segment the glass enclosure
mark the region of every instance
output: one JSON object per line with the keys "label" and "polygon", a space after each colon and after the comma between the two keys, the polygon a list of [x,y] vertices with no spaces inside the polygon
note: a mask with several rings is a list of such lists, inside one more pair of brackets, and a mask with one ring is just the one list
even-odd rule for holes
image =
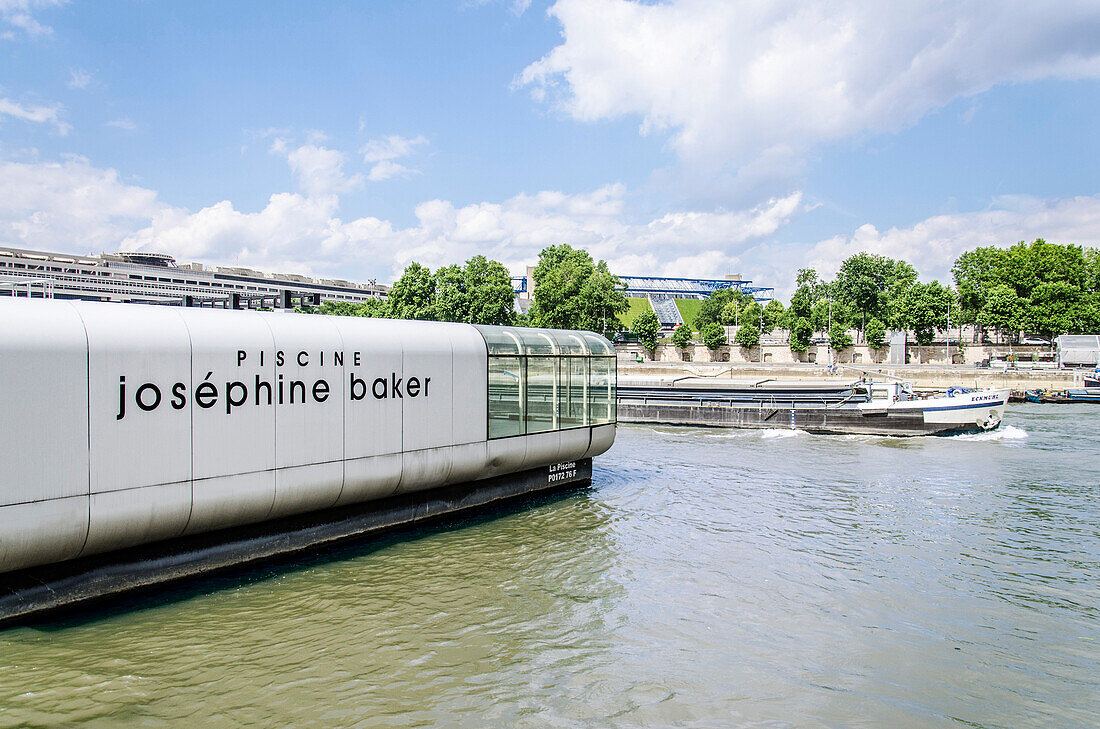
{"label": "glass enclosure", "polygon": [[486,341],[488,352],[488,438],[497,438],[610,423],[614,423],[616,416],[616,362],[613,346],[602,336],[589,332],[476,325]]}

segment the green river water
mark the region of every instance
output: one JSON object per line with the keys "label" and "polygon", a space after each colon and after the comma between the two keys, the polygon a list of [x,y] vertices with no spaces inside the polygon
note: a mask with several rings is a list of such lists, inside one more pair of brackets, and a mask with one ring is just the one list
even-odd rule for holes
{"label": "green river water", "polygon": [[1100,406],[1012,406],[1001,431],[975,436],[909,439],[623,426],[614,449],[597,460],[593,487],[536,499],[473,519],[410,531],[292,561],[239,571],[52,621],[0,631],[0,726],[343,727],[1096,727],[1100,713]]}

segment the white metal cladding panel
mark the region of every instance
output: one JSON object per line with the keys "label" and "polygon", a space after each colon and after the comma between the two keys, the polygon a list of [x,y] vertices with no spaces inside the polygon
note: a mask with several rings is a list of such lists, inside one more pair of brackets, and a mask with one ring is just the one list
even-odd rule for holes
{"label": "white metal cladding panel", "polygon": [[[90,493],[90,530],[84,554],[181,534],[191,511],[191,420],[171,405],[171,392],[176,383],[190,384],[190,338],[178,312],[154,306],[76,303],[88,335],[89,353]],[[124,394],[119,378],[126,377]],[[139,396],[147,409],[138,406]]]}
{"label": "white metal cladding panel", "polygon": [[[275,496],[275,461],[276,377],[274,340],[269,325],[258,313],[221,311],[185,308],[181,312],[192,343],[190,415],[193,429],[193,505],[187,531],[192,533],[261,520],[271,511]],[[204,382],[212,383],[220,397],[211,406],[204,407],[211,399],[195,400],[193,391]]]}
{"label": "white metal cladding panel", "polygon": [[590,446],[592,428],[585,427],[561,431],[561,446],[557,458],[558,462],[579,460],[584,457]]}
{"label": "white metal cladding panel", "polygon": [[612,424],[606,424],[591,428],[591,443],[588,450],[584,455],[585,458],[593,458],[605,452],[613,445],[616,434],[616,425]]}
{"label": "white metal cladding panel", "polygon": [[86,541],[88,518],[88,498],[86,494],[80,496],[60,498],[0,507],[0,572],[65,560],[78,556]]}
{"label": "white metal cladding panel", "polygon": [[447,483],[450,477],[453,454],[451,445],[435,448],[423,449],[415,451],[405,451],[402,455],[402,469],[401,478],[397,493],[405,493],[433,488]]}
{"label": "white metal cladding panel", "polygon": [[450,328],[452,356],[452,443],[456,445],[487,440],[487,385],[488,377],[486,344],[481,334],[473,326],[456,326]]}
{"label": "white metal cladding panel", "polygon": [[[345,404],[344,367],[336,364],[335,353],[344,351],[340,333],[330,317],[299,314],[265,314],[258,314],[270,324],[276,351],[276,462],[277,466],[275,503],[270,515],[274,517],[331,506],[338,500],[343,484],[343,409]],[[328,390],[315,398],[314,387],[323,380]],[[295,381],[304,383],[304,387],[291,387]],[[281,366],[278,356],[282,352]]]}
{"label": "white metal cladding panel", "polygon": [[5,419],[0,446],[0,505],[88,494],[87,342],[83,325],[75,310],[67,303],[23,300],[7,298],[0,303],[0,414]]}
{"label": "white metal cladding panel", "polygon": [[[402,386],[403,420],[403,450],[407,452],[452,445],[452,393],[454,388],[450,339],[450,330],[466,326],[462,325],[428,322],[405,322],[402,345],[404,380]],[[414,396],[409,392],[410,385],[418,393]]]}
{"label": "white metal cladding panel", "polygon": [[541,433],[526,435],[527,447],[522,469],[526,469],[549,465],[560,461],[559,455],[561,447],[561,431],[547,431]]}
{"label": "white metal cladding panel", "polygon": [[523,436],[495,439],[488,441],[488,451],[487,467],[483,477],[489,477],[521,470],[526,455],[527,439]]}
{"label": "white metal cladding panel", "polygon": [[384,498],[394,494],[400,483],[402,472],[402,453],[394,453],[349,460],[345,462],[345,481],[343,490],[338,501],[339,505],[351,504],[378,498]]}
{"label": "white metal cladding panel", "polygon": [[403,329],[409,326],[408,322],[358,317],[340,317],[335,319],[342,337],[344,352],[344,385],[347,396],[344,407],[344,457],[349,460],[378,455],[400,453],[402,449],[402,430],[399,426],[402,415],[402,400],[392,395],[394,380],[401,380],[404,395],[404,383],[402,349]]}
{"label": "white metal cladding panel", "polygon": [[457,445],[452,448],[452,467],[448,479],[448,483],[462,483],[486,477],[485,471],[489,460],[488,453],[488,442],[484,440],[477,442]]}

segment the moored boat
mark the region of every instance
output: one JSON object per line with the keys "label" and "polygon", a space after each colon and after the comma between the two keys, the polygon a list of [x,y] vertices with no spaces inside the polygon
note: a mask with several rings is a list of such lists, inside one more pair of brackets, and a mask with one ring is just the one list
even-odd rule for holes
{"label": "moored boat", "polygon": [[1007,389],[969,391],[953,387],[945,396],[918,398],[906,382],[869,382],[864,380],[797,382],[767,380],[752,382],[725,381],[685,378],[670,380],[620,377],[618,388],[618,419],[623,422],[750,428],[786,428],[818,433],[898,435],[904,436],[935,435],[991,430],[999,427],[1011,392]]}

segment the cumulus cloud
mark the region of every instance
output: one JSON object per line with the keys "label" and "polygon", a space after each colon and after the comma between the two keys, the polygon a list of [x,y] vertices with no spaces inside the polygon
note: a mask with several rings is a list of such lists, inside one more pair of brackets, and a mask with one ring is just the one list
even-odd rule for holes
{"label": "cumulus cloud", "polygon": [[428,144],[428,139],[421,135],[410,138],[396,135],[371,139],[359,149],[365,163],[374,163],[368,174],[368,179],[372,181],[381,181],[395,177],[408,177],[419,171],[392,161],[412,155],[417,147]]}
{"label": "cumulus cloud", "polygon": [[31,104],[21,104],[6,98],[0,98],[0,117],[6,116],[35,123],[47,123],[53,125],[57,132],[62,135],[66,135],[71,130],[71,126],[59,118],[63,108],[58,104],[48,106]]}
{"label": "cumulus cloud", "polygon": [[127,118],[121,118],[119,119],[113,120],[106,122],[107,126],[116,128],[128,131],[132,131],[136,129],[136,124],[131,120]]}
{"label": "cumulus cloud", "polygon": [[8,40],[15,40],[20,32],[31,38],[36,38],[52,34],[52,28],[40,23],[33,17],[33,13],[39,9],[58,6],[63,4],[65,0],[0,0],[0,22],[10,27],[8,31],[0,32],[0,38]]}
{"label": "cumulus cloud", "polygon": [[632,0],[557,0],[548,12],[562,25],[562,43],[522,71],[515,82],[531,89],[536,99],[552,100],[581,122],[631,115],[641,116],[640,133],[668,130],[682,158],[699,163],[717,159],[739,168],[769,156],[783,159],[803,155],[813,144],[857,133],[899,130],[956,98],[975,95],[997,84],[1048,78],[1100,78],[1100,15],[1093,0],[1055,0],[1041,4],[1022,0],[962,0],[950,3],[930,3],[918,0],[750,0],[734,3],[717,0],[674,0],[657,4]]}
{"label": "cumulus cloud", "polygon": [[816,243],[807,250],[804,261],[828,278],[835,274],[844,259],[863,250],[912,262],[925,280],[937,279],[945,283],[951,281],[950,268],[955,259],[968,248],[993,245],[1006,246],[1021,241],[1030,241],[1040,237],[1054,242],[1093,246],[1100,245],[1100,195],[1082,196],[1057,200],[1046,200],[1031,196],[999,196],[986,210],[934,216],[907,228],[892,228],[882,231],[869,224],[862,225],[849,235],[833,237]]}
{"label": "cumulus cloud", "polygon": [[83,157],[70,157],[62,161],[43,163],[0,161],[0,243],[21,247],[86,253],[101,250],[115,250],[122,239],[136,229],[145,225],[166,206],[158,202],[156,193],[147,189],[123,183],[114,169],[98,169]]}
{"label": "cumulus cloud", "polygon": [[[323,137],[315,132],[310,134],[310,143],[291,149],[285,139],[280,137],[273,141],[270,151],[286,158],[297,179],[299,187],[311,198],[332,197],[362,187],[363,179],[359,174],[348,176],[343,172],[344,154],[338,151],[320,146]],[[335,208],[335,200],[330,203]]]}

